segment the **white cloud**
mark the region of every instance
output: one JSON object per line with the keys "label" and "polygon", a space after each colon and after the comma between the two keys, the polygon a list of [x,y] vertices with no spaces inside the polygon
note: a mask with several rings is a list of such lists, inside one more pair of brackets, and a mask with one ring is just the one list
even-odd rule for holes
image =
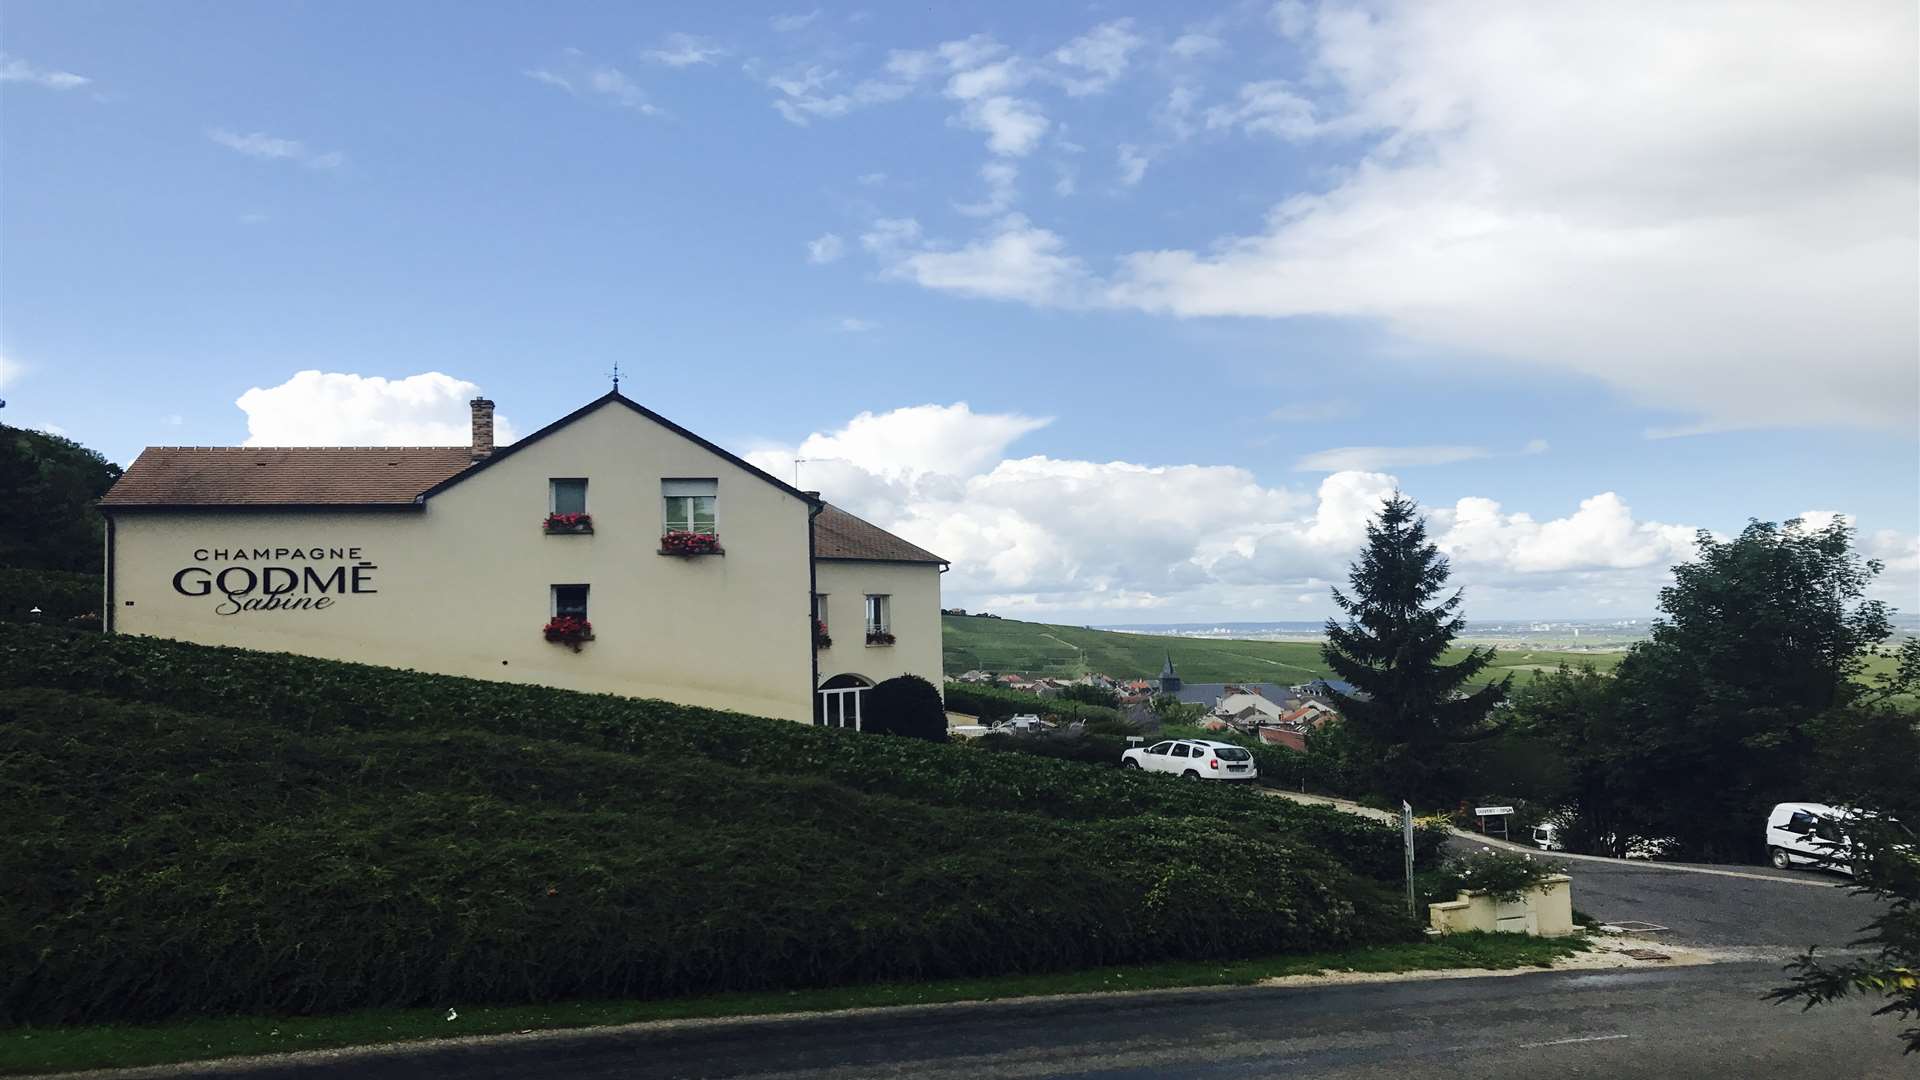
{"label": "white cloud", "polygon": [[[1319,617],[1329,611],[1327,589],[1343,577],[1383,499],[1401,487],[1389,473],[1351,470],[1333,473],[1308,490],[1262,485],[1247,469],[1209,465],[1161,465],[1009,455],[1020,440],[1045,427],[1046,420],[1011,414],[979,413],[960,403],[862,414],[837,430],[814,434],[793,447],[766,447],[748,456],[764,468],[784,471],[796,457],[807,459],[805,482],[839,504],[955,562],[942,587],[947,603],[1016,615],[1094,619],[1105,613],[1148,611],[1166,619]],[[1638,519],[1618,493],[1606,492],[1586,500],[1567,517],[1540,521],[1477,496],[1428,511],[1432,537],[1454,562],[1454,583],[1467,589],[1469,615],[1649,614],[1671,563],[1692,557],[1694,529]],[[1903,561],[1901,573],[1920,579],[1920,544],[1903,533],[1863,541]]]}
{"label": "white cloud", "polygon": [[844,252],[844,243],[841,237],[834,233],[827,233],[807,243],[808,262],[817,265],[829,264],[841,258]]}
{"label": "white cloud", "polygon": [[90,78],[70,72],[37,68],[25,61],[0,54],[0,83],[11,82],[23,82],[58,91],[75,89],[93,83]]}
{"label": "white cloud", "polygon": [[1070,306],[1078,303],[1087,275],[1081,261],[1062,253],[1063,243],[1053,232],[1031,225],[1023,215],[1010,214],[996,222],[990,234],[951,251],[924,242],[918,223],[910,219],[881,220],[862,239],[863,245],[881,259],[884,276],[909,280],[929,288],[983,298],[1013,300],[1044,306]]}
{"label": "white cloud", "polygon": [[667,35],[659,47],[642,51],[643,58],[671,67],[680,68],[702,64],[712,64],[715,59],[727,55],[727,50],[714,43],[687,33],[675,32]]}
{"label": "white cloud", "polygon": [[23,364],[0,353],[0,390],[18,381],[29,369]]}
{"label": "white cloud", "polygon": [[316,169],[330,169],[339,167],[346,160],[340,151],[317,153],[298,140],[280,138],[262,133],[240,134],[224,128],[215,128],[207,131],[207,136],[214,142],[244,155],[270,160],[282,160],[294,162]]}
{"label": "white cloud", "polygon": [[649,116],[664,116],[664,110],[652,104],[643,90],[620,69],[594,61],[579,49],[563,50],[561,61],[553,67],[529,69],[522,72],[527,77],[562,90],[577,98],[601,102]]}
{"label": "white cloud", "polygon": [[862,174],[857,178],[857,182],[863,186],[878,186],[887,182],[888,174],[882,171],[878,171]]}
{"label": "white cloud", "polygon": [[914,90],[913,80],[891,78],[862,80],[844,92],[830,92],[829,87],[841,79],[837,71],[815,65],[771,76],[766,83],[782,95],[773,102],[775,109],[789,122],[805,127],[815,118],[837,118],[857,109],[901,99]]}
{"label": "white cloud", "polygon": [[955,209],[966,216],[989,217],[1003,214],[1017,199],[1016,183],[1019,173],[1018,167],[1008,162],[1000,161],[988,161],[979,171],[981,178],[987,186],[987,195],[981,202],[968,204],[956,205]]}
{"label": "white cloud", "polygon": [[1454,445],[1396,447],[1380,446],[1350,446],[1320,451],[1301,458],[1294,466],[1296,471],[1374,471],[1395,468],[1438,465],[1488,457],[1491,453],[1482,447]]}
{"label": "white cloud", "polygon": [[806,28],[818,20],[824,14],[820,8],[805,13],[783,14],[769,19],[769,25],[775,31],[781,33],[792,33]]}
{"label": "white cloud", "polygon": [[1522,449],[1523,455],[1537,455],[1547,453],[1550,448],[1549,442],[1541,438],[1535,438],[1528,441]]}
{"label": "white cloud", "polygon": [[840,320],[838,329],[848,333],[865,333],[879,328],[880,323],[855,317],[845,317]]}
{"label": "white cloud", "polygon": [[[252,387],[234,402],[247,415],[248,435],[243,446],[365,446],[410,445],[465,446],[471,439],[470,399],[479,395],[479,385],[435,371],[390,380],[384,377],[304,370],[275,387]],[[495,415],[496,442],[503,445],[516,438],[511,422],[502,414]]]}
{"label": "white cloud", "polygon": [[1298,39],[1312,25],[1313,17],[1311,12],[1302,0],[1277,0],[1268,11],[1268,22],[1275,32],[1285,38]]}
{"label": "white cloud", "polygon": [[1269,80],[1243,85],[1239,91],[1239,103],[1234,106],[1216,106],[1207,110],[1205,117],[1208,129],[1237,127],[1250,134],[1272,135],[1292,140],[1303,140],[1321,133],[1326,128],[1316,117],[1314,103],[1297,93],[1293,85],[1283,80]]}
{"label": "white cloud", "polygon": [[1145,39],[1132,31],[1133,19],[1123,18],[1103,24],[1060,47],[1053,55],[1054,61],[1076,72],[1063,78],[1063,86],[1071,96],[1080,96],[1102,92],[1125,73],[1131,54],[1145,43]]}
{"label": "white cloud", "polygon": [[1122,185],[1129,187],[1136,186],[1143,179],[1151,160],[1136,146],[1129,144],[1123,144],[1118,147],[1117,158],[1120,174],[1119,178]]}
{"label": "white cloud", "polygon": [[1920,103],[1912,88],[1915,6],[1904,2],[1852,5],[1844,18],[1821,6],[1778,1],[1723,8],[1661,4],[1490,6],[1463,0],[1363,11],[1331,6],[1303,34],[1326,96],[1310,101],[1298,85],[1268,82],[1243,88],[1239,105],[1209,120],[1296,139],[1328,132],[1372,137],[1372,150],[1323,193],[1281,198],[1262,231],[1196,249],[1142,252],[1127,260],[1111,297],[1117,304],[1186,316],[1353,316],[1382,320],[1409,339],[1597,379],[1644,404],[1700,415],[1694,430],[1772,424],[1915,424],[1920,381],[1913,358],[1920,346],[1917,150]]}
{"label": "white cloud", "polygon": [[184,425],[184,418],[182,414],[176,413],[171,413],[162,417],[162,423],[171,426],[177,427]]}
{"label": "white cloud", "polygon": [[1224,50],[1224,42],[1212,34],[1200,32],[1187,32],[1175,39],[1169,47],[1169,51],[1178,58],[1185,60],[1192,60],[1211,55]]}
{"label": "white cloud", "polygon": [[1016,157],[1026,155],[1035,148],[1049,127],[1049,120],[1034,103],[1018,97],[999,95],[967,102],[959,120],[965,127],[986,133],[988,149],[996,154]]}

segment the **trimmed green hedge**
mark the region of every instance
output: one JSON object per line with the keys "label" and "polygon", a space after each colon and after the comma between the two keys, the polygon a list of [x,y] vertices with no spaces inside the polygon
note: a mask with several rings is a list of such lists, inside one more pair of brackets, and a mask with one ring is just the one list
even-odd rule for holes
{"label": "trimmed green hedge", "polygon": [[1044,716],[1051,714],[1067,721],[1078,719],[1119,721],[1124,717],[1119,709],[1087,704],[1060,698],[1043,698],[1034,694],[978,684],[947,682],[945,686],[945,699],[948,710],[979,717],[984,721],[999,721],[1019,713],[1032,713]]}
{"label": "trimmed green hedge", "polygon": [[[386,729],[472,729],[556,739],[621,751],[648,751],[665,741],[712,761],[780,774],[826,777],[858,787],[947,805],[1020,807],[1066,818],[1092,820],[1132,814],[1234,814],[1268,832],[1290,834],[1380,880],[1398,880],[1403,870],[1399,836],[1391,829],[1337,810],[1295,804],[1241,789],[1135,782],[1146,778],[1021,755],[976,754],[910,739],[848,740],[841,731],[665,702],[437,675],[257,651],[120,635],[91,635],[0,625],[0,686],[34,686],[89,691],[310,731],[335,726]],[[1445,833],[1436,832],[1420,839],[1422,857],[1437,851]]]}
{"label": "trimmed green hedge", "polygon": [[[1331,858],[1218,802],[1214,814],[1114,814],[1109,820],[1063,820],[1019,806],[965,808],[862,790],[833,778],[709,760],[692,769],[676,738],[630,754],[496,730],[414,724],[288,725],[275,713],[215,715],[68,691],[13,687],[0,697],[0,879],[0,1024],[155,1020],[186,1014],[328,1012],[356,1008],[630,998],[1053,970],[1109,963],[1321,949],[1414,936],[1389,890],[1357,878]],[[1074,766],[823,729],[818,741],[850,757],[875,748],[1008,765]],[[741,720],[737,724],[814,734],[798,724]]]}
{"label": "trimmed green hedge", "polygon": [[[82,629],[99,629],[103,597],[103,576],[99,574],[6,567],[0,567],[0,620],[45,625],[64,625]],[[35,616],[28,613],[35,607],[42,608],[42,615]]]}

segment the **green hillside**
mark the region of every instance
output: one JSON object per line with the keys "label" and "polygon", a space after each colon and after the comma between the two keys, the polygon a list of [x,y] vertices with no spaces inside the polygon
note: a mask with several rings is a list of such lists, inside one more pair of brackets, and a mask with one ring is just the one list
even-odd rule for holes
{"label": "green hillside", "polygon": [[[974,668],[1002,673],[1077,676],[1094,671],[1117,678],[1154,678],[1169,653],[1183,679],[1193,682],[1268,681],[1290,684],[1333,675],[1321,660],[1318,643],[1205,639],[1141,634],[968,616],[943,616],[945,671],[952,676]],[[1511,672],[1524,679],[1536,671],[1553,669],[1562,662],[1610,670],[1624,654],[1617,652],[1571,652],[1502,648],[1496,662],[1477,681],[1491,681]]]}
{"label": "green hillside", "polygon": [[[647,997],[1065,970],[1133,961],[1238,957],[1418,938],[1390,887],[1401,858],[1393,830],[1325,808],[1035,756],[829,729],[647,701],[163,641],[0,624],[0,918],[0,1025],[146,1020],[198,1013],[323,1014],[357,1008]],[[1422,832],[1425,859],[1440,835]]]}

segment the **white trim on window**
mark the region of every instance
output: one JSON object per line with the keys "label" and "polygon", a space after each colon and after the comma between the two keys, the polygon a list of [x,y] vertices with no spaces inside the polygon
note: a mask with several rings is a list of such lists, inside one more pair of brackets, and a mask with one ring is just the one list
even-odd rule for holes
{"label": "white trim on window", "polygon": [[[661,482],[662,533],[678,531],[704,532],[710,535],[718,536],[717,519],[718,507],[716,478],[663,478]],[[683,504],[676,506],[677,500],[686,500]]]}
{"label": "white trim on window", "polygon": [[882,633],[890,633],[890,594],[866,594],[866,630],[867,634]]}

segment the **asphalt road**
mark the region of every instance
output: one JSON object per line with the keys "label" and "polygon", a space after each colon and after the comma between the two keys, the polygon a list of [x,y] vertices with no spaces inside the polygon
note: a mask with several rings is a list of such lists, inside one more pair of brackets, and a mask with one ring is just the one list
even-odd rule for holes
{"label": "asphalt road", "polygon": [[[1816,944],[1826,949],[1848,945],[1880,908],[1872,898],[1851,894],[1847,876],[1823,870],[1775,870],[1770,867],[1698,867],[1677,869],[1640,861],[1582,861],[1564,863],[1572,878],[1573,906],[1606,924],[1632,920],[1669,927],[1669,931],[1639,935],[1651,942],[1665,941],[1714,947],[1752,947],[1768,955],[1790,955]],[[1689,869],[1736,872],[1748,876],[1732,877],[1719,873],[1692,873]],[[1470,848],[1474,842],[1456,839],[1449,844],[1456,849]]]}
{"label": "asphalt road", "polygon": [[1544,1076],[1674,1080],[1685,1077],[1822,1078],[1914,1077],[1920,1062],[1901,1057],[1892,1022],[1855,1003],[1806,1012],[1757,1000],[1779,978],[1775,964],[1742,963],[1628,972],[1561,972],[1466,979],[1174,993],[885,1011],[864,1015],[644,1029],[432,1048],[249,1070],[246,1075],[264,1078],[449,1080],[453,1078],[540,1077],[558,1080],[665,1080],[671,1078],[995,1080],[1038,1077],[1125,1080],[1307,1076],[1340,1080],[1431,1076],[1531,1080]]}

